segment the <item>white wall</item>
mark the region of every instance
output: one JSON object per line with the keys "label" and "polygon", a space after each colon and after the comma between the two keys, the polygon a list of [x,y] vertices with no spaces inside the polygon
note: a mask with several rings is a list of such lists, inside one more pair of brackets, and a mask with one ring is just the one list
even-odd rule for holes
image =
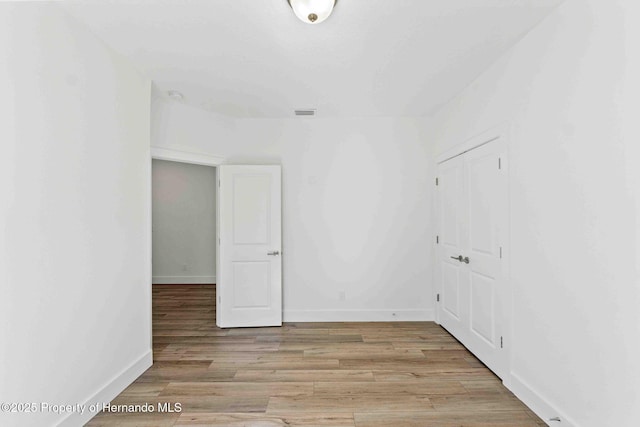
{"label": "white wall", "polygon": [[505,120],[510,124],[511,284],[513,288],[512,387],[546,419],[560,415],[563,425],[598,426],[640,426],[640,297],[638,237],[640,211],[638,207],[640,131],[638,125],[640,60],[637,2],[631,1],[569,0],[434,117],[434,137],[439,153]]}
{"label": "white wall", "polygon": [[152,215],[153,233],[152,260],[153,284],[215,283],[215,265],[216,237],[215,233],[216,197],[216,187],[215,168],[206,166],[158,160],[152,160]]}
{"label": "white wall", "polygon": [[[405,320],[433,318],[430,261],[432,237],[431,226],[431,196],[433,171],[428,167],[429,149],[423,142],[423,124],[411,119],[243,119],[226,128],[220,118],[179,104],[164,103],[154,108],[152,145],[169,148],[176,140],[184,149],[225,156],[227,163],[264,163],[283,164],[283,303],[285,320]],[[229,127],[237,129],[226,134]]]}
{"label": "white wall", "polygon": [[156,147],[167,148],[177,150],[201,152],[211,154],[211,150],[222,146],[221,152],[231,150],[237,137],[237,120],[169,100],[154,87],[151,108],[151,146]]}
{"label": "white wall", "polygon": [[[47,402],[53,404],[70,404],[109,400],[151,364],[150,309],[150,189],[149,126],[150,82],[85,30],[61,13],[56,5],[41,3],[0,3],[0,150],[1,191],[0,225],[0,402]],[[0,413],[0,425],[56,425],[66,416],[50,412],[31,414]],[[66,418],[67,425],[82,425],[93,413]]]}

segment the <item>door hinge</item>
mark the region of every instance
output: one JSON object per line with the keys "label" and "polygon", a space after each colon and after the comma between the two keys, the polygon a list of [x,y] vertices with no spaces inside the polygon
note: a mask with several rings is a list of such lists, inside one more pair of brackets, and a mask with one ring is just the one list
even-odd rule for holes
{"label": "door hinge", "polygon": [[498,161],[498,169],[501,169],[501,159],[499,156]]}
{"label": "door hinge", "polygon": [[437,297],[437,302],[441,301],[440,300],[440,295],[438,292]]}
{"label": "door hinge", "polygon": [[436,236],[436,243],[439,244],[439,236]]}
{"label": "door hinge", "polygon": [[500,340],[500,348],[503,348],[503,338],[501,335]]}
{"label": "door hinge", "polygon": [[435,185],[438,186],[439,184],[439,180],[436,176],[435,183]]}
{"label": "door hinge", "polygon": [[503,257],[503,250],[501,246],[499,250],[500,252],[500,259],[504,258]]}
{"label": "door hinge", "polygon": [[218,181],[219,187],[220,189],[221,185],[220,180]]}
{"label": "door hinge", "polygon": [[218,296],[218,303],[221,304],[221,296]]}

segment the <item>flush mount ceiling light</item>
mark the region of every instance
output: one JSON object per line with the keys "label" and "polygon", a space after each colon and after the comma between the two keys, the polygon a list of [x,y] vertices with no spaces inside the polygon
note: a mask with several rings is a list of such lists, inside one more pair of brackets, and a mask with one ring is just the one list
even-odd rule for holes
{"label": "flush mount ceiling light", "polygon": [[302,21],[309,24],[318,24],[324,21],[330,16],[337,1],[338,0],[287,0],[297,17]]}

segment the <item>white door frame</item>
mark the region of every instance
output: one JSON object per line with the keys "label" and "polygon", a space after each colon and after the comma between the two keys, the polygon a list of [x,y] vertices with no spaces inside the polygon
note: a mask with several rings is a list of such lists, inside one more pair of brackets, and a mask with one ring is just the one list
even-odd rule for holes
{"label": "white door frame", "polygon": [[150,149],[151,159],[165,160],[199,165],[212,166],[216,166],[220,165],[224,162],[225,158],[221,156],[213,155],[202,153],[181,150],[179,149],[167,148],[151,146]]}
{"label": "white door frame", "polygon": [[[183,163],[216,167],[224,163],[225,158],[221,156],[189,151],[173,148],[167,148],[152,146],[150,148],[150,162],[154,159],[171,161]],[[148,219],[149,227],[149,239],[148,243],[149,253],[152,254],[152,234],[151,230],[152,222],[152,170],[150,166],[149,171],[150,175],[149,180],[149,190],[148,194],[149,200]],[[152,296],[152,257],[150,257],[149,272],[150,281],[148,285],[149,289],[149,315],[150,329],[150,348],[153,348],[153,341]],[[218,254],[219,252],[216,247],[216,267],[218,263]],[[219,207],[216,202],[216,219],[218,216],[218,212]],[[216,240],[217,238],[217,226],[216,228]]]}
{"label": "white door frame", "polygon": [[[506,214],[507,220],[506,231],[507,235],[503,244],[503,252],[504,274],[506,282],[511,284],[510,265],[510,251],[511,245],[510,220],[511,216],[510,207],[510,192],[509,185],[510,181],[509,162],[509,136],[510,124],[506,122],[489,129],[451,148],[440,153],[436,158],[436,166],[439,164],[493,141],[500,139],[504,145],[506,158],[502,165],[507,175]],[[507,304],[506,311],[508,315],[509,324],[505,326],[504,332],[506,359],[506,364],[502,381],[509,389],[511,384],[511,350],[513,339],[513,322],[513,299],[512,286],[505,286],[505,299]],[[435,212],[436,234],[439,234],[440,214],[438,197],[434,197],[436,207]],[[433,254],[434,266],[437,266],[438,249],[435,237]],[[438,267],[433,269],[433,283],[438,284]],[[437,294],[442,292],[436,284],[434,288],[433,300],[437,303]],[[439,311],[437,306],[435,312],[436,323],[440,324]]]}

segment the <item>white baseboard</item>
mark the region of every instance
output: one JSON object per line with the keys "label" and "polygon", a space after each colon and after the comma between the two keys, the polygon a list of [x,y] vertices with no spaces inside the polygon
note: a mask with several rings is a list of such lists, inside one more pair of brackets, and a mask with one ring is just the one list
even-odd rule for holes
{"label": "white baseboard", "polygon": [[283,321],[288,322],[365,322],[388,321],[434,321],[434,311],[430,309],[426,310],[412,310],[400,309],[398,310],[284,310],[283,315]]}
{"label": "white baseboard", "polygon": [[[96,405],[100,406],[104,403],[108,403],[112,400],[128,386],[132,383],[153,364],[153,358],[151,349],[112,379],[100,389],[82,403],[88,408],[92,405]],[[57,424],[59,427],[72,426],[80,426],[86,423],[99,412],[87,410],[82,414],[74,412],[66,416]]]}
{"label": "white baseboard", "polygon": [[[505,382],[505,386],[509,389],[539,417],[548,425],[552,427],[576,427],[577,423],[553,405],[539,393],[536,391],[520,377],[517,374],[511,373],[509,381]],[[557,417],[561,421],[549,421]]]}
{"label": "white baseboard", "polygon": [[152,284],[212,284],[216,283],[216,276],[152,276]]}

